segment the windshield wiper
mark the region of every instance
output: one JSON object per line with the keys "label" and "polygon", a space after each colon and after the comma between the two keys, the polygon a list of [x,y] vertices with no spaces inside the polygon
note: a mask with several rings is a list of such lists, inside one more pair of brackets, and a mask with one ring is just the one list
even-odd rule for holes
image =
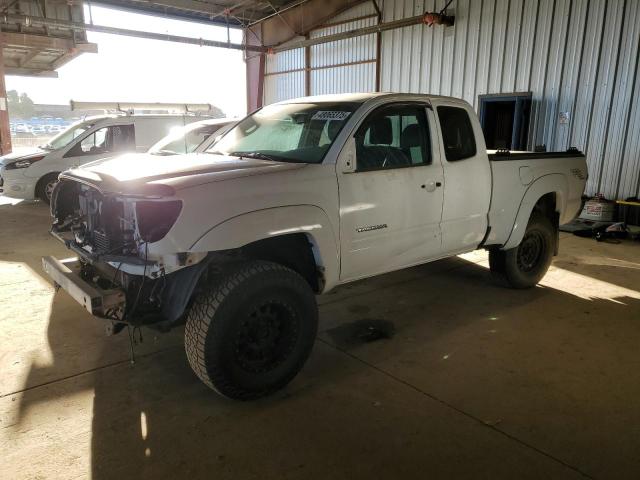
{"label": "windshield wiper", "polygon": [[249,158],[259,159],[273,161],[284,161],[280,158],[278,158],[259,152],[245,152],[240,151],[236,152],[232,152],[228,155]]}

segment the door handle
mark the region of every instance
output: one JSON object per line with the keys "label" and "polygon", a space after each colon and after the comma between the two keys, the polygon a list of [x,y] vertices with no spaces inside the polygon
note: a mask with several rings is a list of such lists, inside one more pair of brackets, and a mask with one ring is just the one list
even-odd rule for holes
{"label": "door handle", "polygon": [[434,192],[436,188],[442,186],[441,182],[429,181],[424,184],[421,185],[421,188],[426,190],[429,192]]}

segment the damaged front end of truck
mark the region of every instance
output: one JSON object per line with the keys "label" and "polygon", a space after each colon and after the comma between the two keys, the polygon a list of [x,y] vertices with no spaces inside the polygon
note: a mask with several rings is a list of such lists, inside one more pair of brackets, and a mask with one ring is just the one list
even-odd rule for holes
{"label": "damaged front end of truck", "polygon": [[182,209],[182,201],[176,198],[172,187],[158,183],[144,183],[119,182],[103,174],[76,170],[63,173],[52,194],[51,209],[53,220],[51,234],[72,251],[75,257],[64,260],[48,257],[43,258],[43,268],[55,283],[57,288],[62,287],[92,315],[109,321],[107,325],[107,333],[117,333],[125,326],[151,326],[165,331],[182,320],[195,287],[210,261],[206,254],[183,253],[161,254],[153,246],[165,237],[177,220]]}

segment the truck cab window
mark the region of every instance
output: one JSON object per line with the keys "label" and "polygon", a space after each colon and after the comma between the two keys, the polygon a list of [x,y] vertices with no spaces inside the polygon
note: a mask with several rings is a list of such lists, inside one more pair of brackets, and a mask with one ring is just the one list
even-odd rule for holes
{"label": "truck cab window", "polygon": [[320,146],[329,145],[334,141],[342,126],[342,123],[334,121],[328,121],[324,123],[324,126],[320,134],[320,138],[319,143]]}
{"label": "truck cab window", "polygon": [[362,171],[397,168],[414,166],[427,165],[431,163],[431,148],[425,109],[423,105],[404,104],[384,106],[375,111],[365,120],[356,133],[357,170]]}
{"label": "truck cab window", "polygon": [[454,107],[442,106],[437,108],[440,125],[442,133],[445,153],[447,161],[457,161],[472,157],[476,155],[475,135],[468,115],[465,109]]}

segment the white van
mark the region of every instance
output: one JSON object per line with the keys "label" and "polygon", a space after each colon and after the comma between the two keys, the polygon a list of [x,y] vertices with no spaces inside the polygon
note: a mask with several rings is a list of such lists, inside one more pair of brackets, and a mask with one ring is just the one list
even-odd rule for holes
{"label": "white van", "polygon": [[54,185],[60,172],[94,161],[114,156],[124,152],[145,152],[160,139],[164,137],[173,129],[201,119],[203,117],[180,115],[132,115],[114,114],[89,117],[73,125],[53,138],[45,145],[26,153],[15,153],[0,157],[0,193],[10,197],[30,200],[38,198],[48,203]]}

